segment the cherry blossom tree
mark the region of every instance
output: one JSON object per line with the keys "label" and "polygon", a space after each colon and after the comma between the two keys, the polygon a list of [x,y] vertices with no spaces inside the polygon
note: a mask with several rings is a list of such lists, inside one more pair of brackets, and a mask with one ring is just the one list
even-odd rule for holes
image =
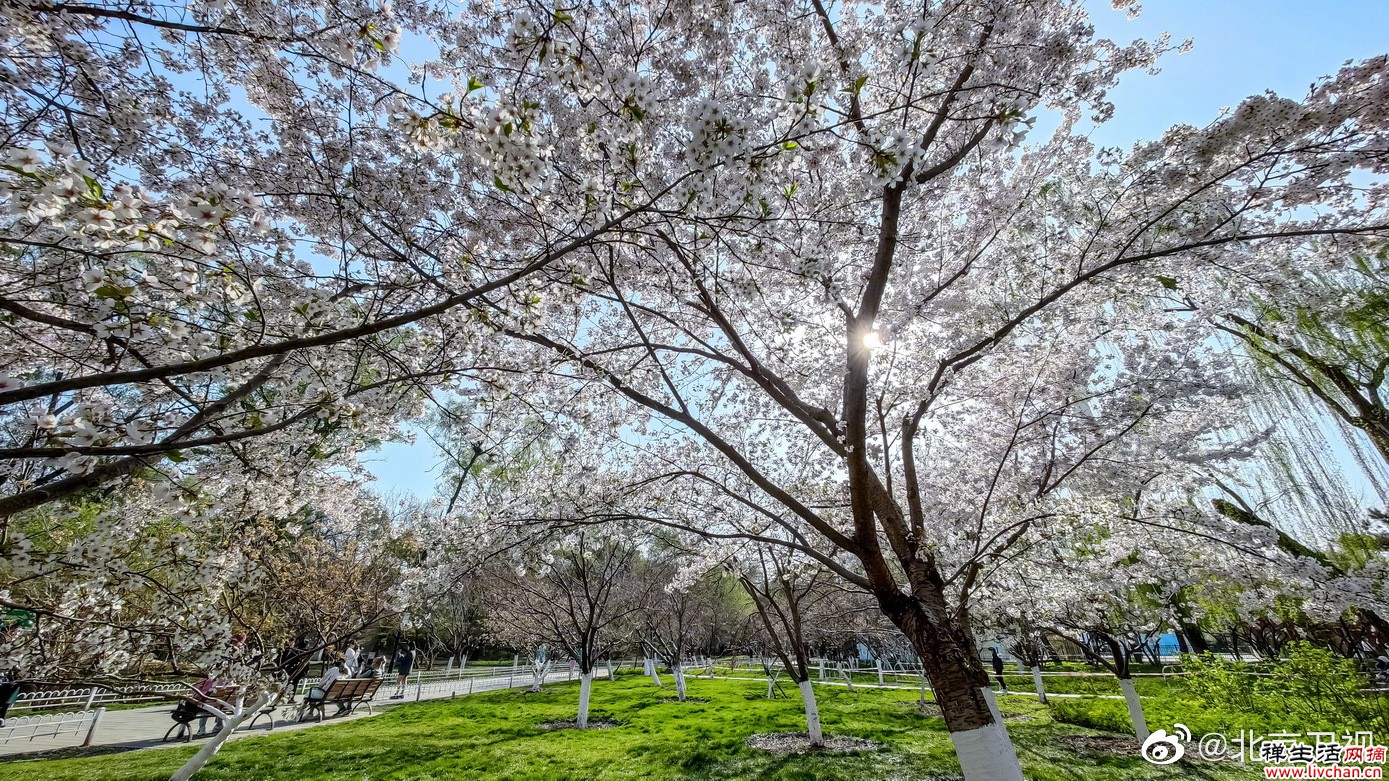
{"label": "cherry blossom tree", "polygon": [[[682,567],[678,563],[689,555],[686,549],[677,546],[674,551],[663,551],[653,554],[644,577],[653,579],[650,585],[651,600],[642,610],[642,637],[646,646],[655,652],[655,660],[664,660],[674,679],[677,700],[684,703],[687,697],[686,660],[690,652],[709,651],[710,641],[726,628],[719,623],[729,619],[730,583],[720,570],[701,571],[707,564],[702,557],[694,557],[694,567]],[[655,542],[657,549],[670,544],[668,540]]]}
{"label": "cherry blossom tree", "polygon": [[[501,641],[543,649],[550,653],[563,652],[576,662],[581,676],[577,728],[587,729],[593,676],[598,660],[633,641],[640,623],[638,613],[649,601],[649,590],[635,572],[641,558],[634,544],[605,530],[581,530],[551,535],[522,548],[513,548],[510,568],[497,567],[495,583],[503,589],[496,601],[495,633]],[[549,659],[536,654],[538,665]]]}
{"label": "cherry blossom tree", "polygon": [[[1050,517],[1067,491],[1125,496],[1176,461],[1217,459],[1221,414],[1240,390],[1210,345],[1216,313],[1246,303],[1251,286],[1280,284],[1289,269],[1332,266],[1385,234],[1383,183],[1352,183],[1384,162],[1384,58],[1348,65],[1298,99],[1258,94],[1203,127],[1181,126],[1127,151],[1095,148],[1083,129],[1113,112],[1104,95],[1125,69],[1154,67],[1166,41],[1121,46],[1094,38],[1079,4],[975,4],[877,7],[812,2],[770,20],[751,5],[703,9],[686,22],[631,18],[599,4],[565,11],[563,19],[513,18],[507,26],[509,82],[540,107],[526,115],[533,124],[576,110],[564,89],[605,93],[607,73],[634,72],[632,143],[594,142],[595,155],[627,159],[641,188],[675,182],[670,164],[696,160],[705,170],[680,184],[686,208],[617,242],[581,250],[579,273],[538,284],[535,308],[498,308],[490,323],[516,345],[503,366],[602,433],[627,443],[631,483],[712,508],[714,495],[746,505],[763,526],[666,509],[646,513],[718,534],[756,536],[775,526],[807,554],[874,596],[923,658],[968,779],[1020,779],[1018,764],[989,699],[968,621],[969,595],[997,559]],[[1162,293],[1173,278],[1214,298],[1200,316],[1167,310]],[[667,64],[694,50],[718,69],[709,79],[667,73]],[[1045,110],[1061,122],[1048,139],[1026,145],[1029,122]],[[614,33],[635,23],[645,34],[623,39]],[[601,50],[601,75],[584,52]]]}
{"label": "cherry blossom tree", "polygon": [[493,639],[488,627],[490,601],[485,573],[479,572],[455,577],[448,574],[448,568],[429,567],[428,572],[429,577],[418,582],[418,590],[406,597],[407,604],[420,612],[418,623],[425,635],[435,638],[444,651],[459,660],[460,666],[471,655]]}
{"label": "cherry blossom tree", "polygon": [[[1018,781],[1021,771],[988,694],[968,618],[972,593],[1016,546],[1029,544],[1070,495],[1128,497],[1179,462],[1219,459],[1222,412],[1241,391],[1209,344],[1220,318],[1272,289],[1296,297],[1301,271],[1340,267],[1385,235],[1386,58],[1348,64],[1298,98],[1254,95],[1203,127],[1180,126],[1128,150],[1095,148],[1086,132],[1114,114],[1106,95],[1125,71],[1154,68],[1171,42],[1096,40],[1081,2],[729,3],[686,9],[592,0],[559,10],[517,3],[459,8],[438,2],[214,3],[177,11],[152,4],[24,3],[0,9],[14,76],[0,80],[6,169],[0,294],[15,350],[0,360],[0,431],[5,432],[0,519],[90,489],[154,476],[205,496],[289,479],[317,459],[355,468],[354,455],[443,394],[476,388],[611,444],[593,446],[614,490],[584,496],[583,517],[644,522],[791,546],[873,596],[922,657],[968,780]],[[1202,292],[1199,311],[1170,311],[1172,288]],[[1027,133],[1042,116],[1057,129],[1036,142]]]}

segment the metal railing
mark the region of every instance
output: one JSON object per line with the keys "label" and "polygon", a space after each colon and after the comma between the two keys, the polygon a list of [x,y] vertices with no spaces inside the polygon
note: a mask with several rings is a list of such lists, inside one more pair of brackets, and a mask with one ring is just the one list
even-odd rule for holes
{"label": "metal railing", "polygon": [[173,699],[191,690],[187,684],[169,683],[127,690],[115,690],[98,687],[22,692],[12,707],[12,711],[40,712],[69,709],[79,711],[90,711],[95,706],[159,702]]}
{"label": "metal railing", "polygon": [[81,734],[85,728],[86,735],[81,745],[85,747],[91,745],[105,708],[100,706],[96,709],[69,713],[54,713],[7,717],[0,729],[0,745],[23,737],[31,741],[37,738],[49,738],[58,737],[70,733],[75,736]]}

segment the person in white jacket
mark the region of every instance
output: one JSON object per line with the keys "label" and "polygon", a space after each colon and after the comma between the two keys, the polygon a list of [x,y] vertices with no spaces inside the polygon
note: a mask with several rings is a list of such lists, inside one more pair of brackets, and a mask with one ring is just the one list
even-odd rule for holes
{"label": "person in white jacket", "polygon": [[350,677],[356,677],[361,667],[361,652],[357,641],[354,639],[348,642],[344,657],[344,661]]}

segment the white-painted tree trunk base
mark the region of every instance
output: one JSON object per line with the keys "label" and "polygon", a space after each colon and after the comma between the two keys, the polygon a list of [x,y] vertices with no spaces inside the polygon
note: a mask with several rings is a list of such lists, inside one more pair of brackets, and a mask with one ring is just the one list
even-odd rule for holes
{"label": "white-painted tree trunk base", "polygon": [[577,724],[578,728],[586,730],[588,722],[591,687],[594,674],[590,671],[581,674],[581,683]]}
{"label": "white-painted tree trunk base", "polygon": [[686,699],[687,693],[686,680],[682,666],[677,665],[674,669],[673,675],[676,687],[677,699],[683,703]]}
{"label": "white-painted tree trunk base", "polygon": [[532,683],[529,690],[531,692],[540,692],[552,668],[552,664],[548,661],[542,663],[533,661],[531,666],[532,678]]}
{"label": "white-painted tree trunk base", "polygon": [[981,728],[960,732],[952,732],[951,736],[965,781],[1024,781],[1016,754],[1010,739],[1000,724],[995,723]]}
{"label": "white-painted tree trunk base", "polygon": [[1024,781],[1015,749],[1007,732],[992,692],[987,686],[980,688],[994,718],[994,723],[976,729],[950,733],[965,781]]}
{"label": "white-painted tree trunk base", "polygon": [[988,687],[980,687],[995,722],[1001,726],[1003,722],[1002,714],[998,706],[996,698],[992,690]]}
{"label": "white-painted tree trunk base", "polygon": [[1141,701],[1137,693],[1133,680],[1129,678],[1119,679],[1120,688],[1123,693],[1130,716],[1134,726],[1136,736],[1140,742],[1146,741],[1150,734],[1143,711]]}
{"label": "white-painted tree trunk base", "polygon": [[816,697],[813,688],[813,684],[807,679],[798,684],[802,696],[807,723],[809,737],[811,746],[819,747],[824,745],[824,741]]}
{"label": "white-painted tree trunk base", "polygon": [[1039,667],[1032,667],[1031,672],[1036,692],[1041,703],[1045,703],[1048,701],[1044,686],[1043,678]]}
{"label": "white-painted tree trunk base", "polygon": [[950,733],[965,781],[1024,781],[1015,749],[1007,732],[992,692],[988,687],[981,687],[981,691],[994,718],[994,723],[977,729]]}

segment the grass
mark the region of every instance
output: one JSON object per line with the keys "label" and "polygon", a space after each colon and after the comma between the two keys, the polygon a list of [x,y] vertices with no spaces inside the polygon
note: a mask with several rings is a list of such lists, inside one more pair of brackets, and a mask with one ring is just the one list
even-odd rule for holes
{"label": "grass", "polygon": [[[578,691],[574,684],[555,685],[536,695],[513,689],[451,700],[404,705],[372,718],[231,742],[197,778],[209,781],[327,781],[332,778],[359,781],[555,781],[718,780],[751,781],[918,781],[959,773],[942,719],[919,714],[915,692],[818,687],[825,732],[869,738],[885,744],[882,750],[868,754],[777,757],[748,748],[744,742],[751,733],[804,730],[799,698],[765,700],[765,683],[690,679],[690,696],[708,698],[708,703],[661,703],[673,693],[671,685],[658,689],[640,675],[623,675],[615,682],[595,682],[592,717],[619,721],[616,729],[548,732],[537,725],[573,717]],[[1157,768],[1132,755],[1116,756],[1078,752],[1057,742],[1065,736],[1102,734],[1050,720],[1047,710],[1023,698],[1004,698],[1002,710],[1027,718],[1008,723],[1028,778],[1034,781],[1116,781],[1132,779],[1204,779],[1230,781],[1263,777],[1250,769],[1195,761]],[[153,781],[166,778],[194,749],[185,747],[76,759],[0,763],[0,775],[9,781]]]}

